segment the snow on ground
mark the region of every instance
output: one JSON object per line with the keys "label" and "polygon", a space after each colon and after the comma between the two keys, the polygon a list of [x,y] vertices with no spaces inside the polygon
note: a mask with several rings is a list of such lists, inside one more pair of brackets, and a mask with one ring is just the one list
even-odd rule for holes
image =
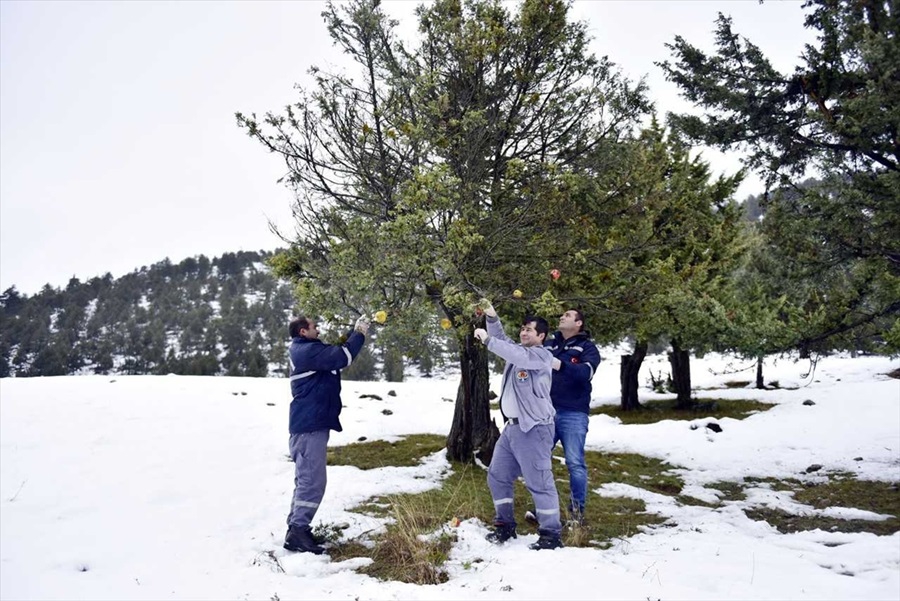
{"label": "snow on ground", "polygon": [[[729,502],[716,509],[679,505],[674,499],[622,484],[593,487],[593,494],[635,496],[677,524],[619,540],[608,550],[577,548],[535,552],[526,547],[536,536],[526,535],[498,548],[485,542],[486,525],[465,520],[448,564],[449,582],[431,587],[380,581],[353,571],[368,560],[332,561],[329,557],[287,553],[281,547],[293,482],[293,466],[287,455],[288,383],[282,379],[163,376],[82,376],[0,380],[0,597],[4,599],[818,599],[900,599],[900,533],[889,537],[817,531],[780,535],[772,526],[748,519],[740,508],[753,501],[798,510],[790,495],[761,486],[750,490],[748,501]],[[630,426],[600,414],[591,418],[588,447],[597,451],[641,453],[677,465],[688,495],[714,500],[716,492],[704,485],[751,476],[802,477],[810,463],[882,481],[900,482],[900,381],[883,375],[899,367],[897,359],[828,357],[806,378],[809,363],[786,360],[766,363],[766,382],[779,381],[779,389],[720,388],[727,381],[754,379],[753,365],[714,355],[692,360],[692,378],[699,397],[750,398],[778,405],[742,420],[703,418]],[[331,446],[416,433],[447,434],[452,419],[457,378],[414,378],[402,383],[344,382],[343,433],[332,433]],[[348,537],[378,527],[382,521],[346,511],[369,496],[436,487],[450,466],[439,452],[415,467],[368,470],[329,466],[329,485],[316,521],[349,523]],[[609,349],[595,379],[594,405],[618,403],[618,356]],[[878,520],[885,517],[847,508],[829,508],[827,516]],[[664,356],[648,356],[640,383],[649,381],[649,371],[667,373]],[[715,420],[724,430],[716,435],[704,426]],[[271,550],[278,558],[284,573],[265,555]],[[663,398],[644,388],[641,400]]]}

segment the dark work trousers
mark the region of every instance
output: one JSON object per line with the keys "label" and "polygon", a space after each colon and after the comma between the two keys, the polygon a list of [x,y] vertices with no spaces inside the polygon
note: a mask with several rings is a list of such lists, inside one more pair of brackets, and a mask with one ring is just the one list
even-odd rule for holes
{"label": "dark work trousers", "polygon": [[307,433],[291,434],[289,441],[290,454],[295,464],[295,485],[290,513],[287,520],[288,526],[303,528],[309,527],[317,511],[325,492],[327,480],[326,473],[326,454],[330,431],[326,429]]}
{"label": "dark work trousers", "polygon": [[558,495],[551,467],[551,454],[554,443],[554,424],[537,425],[527,432],[523,432],[517,423],[508,422],[495,446],[488,473],[488,483],[495,507],[495,525],[515,525],[513,502],[514,483],[519,476],[523,476],[526,486],[533,498],[540,532],[558,536],[561,531]]}

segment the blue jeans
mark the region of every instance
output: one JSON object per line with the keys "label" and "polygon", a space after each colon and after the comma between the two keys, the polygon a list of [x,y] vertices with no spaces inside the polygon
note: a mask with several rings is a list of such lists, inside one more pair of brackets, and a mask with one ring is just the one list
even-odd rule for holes
{"label": "blue jeans", "polygon": [[588,414],[578,411],[568,411],[564,410],[556,412],[554,446],[557,441],[561,441],[563,447],[566,465],[569,470],[571,498],[569,505],[569,510],[583,513],[586,499],[587,479],[587,469],[585,461],[585,443],[588,430],[589,418]]}

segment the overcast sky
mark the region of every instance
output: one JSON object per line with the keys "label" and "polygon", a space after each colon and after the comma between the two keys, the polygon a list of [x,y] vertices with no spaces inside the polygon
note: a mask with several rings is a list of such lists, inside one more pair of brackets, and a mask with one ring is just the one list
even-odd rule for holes
{"label": "overcast sky", "polygon": [[[34,294],[46,283],[63,288],[73,275],[84,281],[110,271],[115,277],[168,258],[175,262],[200,254],[212,257],[228,251],[273,249],[282,245],[268,228],[269,220],[290,231],[291,194],[275,181],[283,174],[282,163],[237,128],[233,113],[277,110],[296,99],[294,84],[307,84],[307,67],[338,62],[321,18],[324,2],[252,1],[107,2],[2,0],[0,4],[0,292],[14,284],[21,293]],[[686,107],[652,62],[668,58],[664,44],[679,34],[695,44],[711,48],[715,15],[720,11],[733,16],[736,30],[760,46],[778,68],[789,71],[812,34],[803,28],[801,1],[714,0],[604,1],[575,0],[575,17],[589,21],[596,54],[609,56],[633,80],[645,75],[660,112]],[[411,14],[415,1],[381,0],[387,11],[398,16]],[[708,156],[718,170],[736,169],[736,159]],[[748,183],[741,194],[756,193]]]}

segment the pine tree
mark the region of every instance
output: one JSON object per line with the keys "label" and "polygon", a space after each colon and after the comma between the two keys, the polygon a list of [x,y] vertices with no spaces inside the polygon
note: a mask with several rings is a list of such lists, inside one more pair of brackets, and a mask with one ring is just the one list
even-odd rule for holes
{"label": "pine tree", "polygon": [[[808,326],[791,344],[807,351],[844,347],[862,334],[880,339],[900,330],[900,175],[900,110],[900,77],[896,68],[900,61],[900,15],[896,2],[881,0],[806,0],[806,26],[818,32],[818,43],[807,46],[793,74],[778,73],[757,47],[734,32],[731,18],[718,17],[715,54],[707,54],[678,36],[670,47],[674,59],[660,64],[686,97],[706,111],[703,115],[672,115],[671,124],[692,138],[725,150],[739,148],[747,151],[747,164],[767,178],[763,232],[792,264],[795,275],[817,289],[815,297],[830,299],[823,305],[811,298]],[[814,185],[800,185],[811,174],[818,178]]]}

